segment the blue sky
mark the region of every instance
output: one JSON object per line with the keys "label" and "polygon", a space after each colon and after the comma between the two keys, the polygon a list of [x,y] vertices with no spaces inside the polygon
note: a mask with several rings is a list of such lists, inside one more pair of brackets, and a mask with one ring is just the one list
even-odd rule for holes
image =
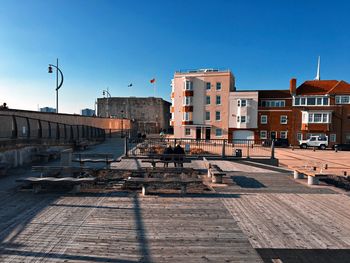
{"label": "blue sky", "polygon": [[[112,96],[155,96],[149,80],[156,77],[156,95],[169,100],[170,90],[170,81],[175,71],[179,69],[212,68],[226,68],[231,69],[236,78],[237,89],[288,89],[290,77],[297,77],[299,85],[302,81],[315,78],[317,58],[321,54],[321,78],[350,81],[350,23],[348,17],[350,5],[347,1],[206,1],[177,0],[171,1],[99,1],[57,1],[47,0],[38,1],[2,0],[0,6],[0,103],[7,102],[9,107],[36,110],[39,106],[55,106],[55,74],[47,74],[47,64],[55,63],[57,56],[65,78],[64,84],[60,91],[60,112],[79,113],[82,108],[88,107],[93,108],[95,99],[102,96],[102,90],[109,87]],[[132,88],[126,87],[130,83],[134,83]]]}

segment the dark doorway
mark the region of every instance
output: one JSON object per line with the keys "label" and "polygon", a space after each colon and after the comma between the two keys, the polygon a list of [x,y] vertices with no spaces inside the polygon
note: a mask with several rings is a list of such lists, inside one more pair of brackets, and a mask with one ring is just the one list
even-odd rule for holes
{"label": "dark doorway", "polygon": [[206,128],[205,133],[205,138],[206,140],[210,140],[211,130],[210,128]]}
{"label": "dark doorway", "polygon": [[276,139],[276,132],[275,131],[271,131],[271,138],[272,140]]}
{"label": "dark doorway", "polygon": [[198,127],[196,129],[196,138],[197,140],[201,139],[201,129],[202,128]]}

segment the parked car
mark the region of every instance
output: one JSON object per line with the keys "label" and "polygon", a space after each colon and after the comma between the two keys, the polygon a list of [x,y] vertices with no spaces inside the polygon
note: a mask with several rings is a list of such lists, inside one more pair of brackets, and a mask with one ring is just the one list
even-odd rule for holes
{"label": "parked car", "polygon": [[[275,147],[289,147],[289,143],[288,139],[286,139],[277,138],[274,143]],[[271,146],[271,142],[273,141],[269,140],[266,140],[264,141],[263,141],[262,145],[266,147],[270,147]]]}
{"label": "parked car", "polygon": [[334,150],[337,151],[350,151],[350,143],[345,143],[343,144],[335,144],[333,147]]}
{"label": "parked car", "polygon": [[327,148],[328,146],[328,137],[326,136],[312,136],[308,139],[306,140],[300,140],[299,143],[300,148],[307,149],[305,148],[312,147],[317,147],[323,150]]}

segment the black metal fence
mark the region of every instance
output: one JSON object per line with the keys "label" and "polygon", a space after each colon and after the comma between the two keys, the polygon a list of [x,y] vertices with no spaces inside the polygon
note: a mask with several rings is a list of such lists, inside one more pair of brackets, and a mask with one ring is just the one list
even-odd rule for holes
{"label": "black metal fence", "polygon": [[58,144],[71,143],[82,140],[103,140],[106,135],[104,129],[94,127],[85,125],[73,125],[62,123],[49,121],[33,118],[14,115],[4,115],[0,114],[0,146],[15,145],[20,143],[23,144],[52,143]]}
{"label": "black metal fence", "polygon": [[273,148],[272,143],[266,143],[266,140],[237,140],[215,139],[208,140],[202,139],[177,139],[171,138],[157,139],[154,138],[150,139],[139,139],[129,140],[127,148],[129,156],[145,156],[155,154],[162,154],[165,148],[169,145],[174,148],[178,143],[186,151],[186,155],[195,156],[215,156],[253,158],[270,158],[273,154]]}

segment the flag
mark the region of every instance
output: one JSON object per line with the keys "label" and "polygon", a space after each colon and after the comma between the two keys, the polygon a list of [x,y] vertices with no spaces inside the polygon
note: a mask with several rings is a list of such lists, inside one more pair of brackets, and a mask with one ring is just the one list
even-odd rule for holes
{"label": "flag", "polygon": [[151,84],[155,83],[156,79],[155,81],[155,78],[154,78],[150,80],[150,83],[153,83]]}
{"label": "flag", "polygon": [[133,85],[131,82],[128,86],[128,87],[132,87]]}

